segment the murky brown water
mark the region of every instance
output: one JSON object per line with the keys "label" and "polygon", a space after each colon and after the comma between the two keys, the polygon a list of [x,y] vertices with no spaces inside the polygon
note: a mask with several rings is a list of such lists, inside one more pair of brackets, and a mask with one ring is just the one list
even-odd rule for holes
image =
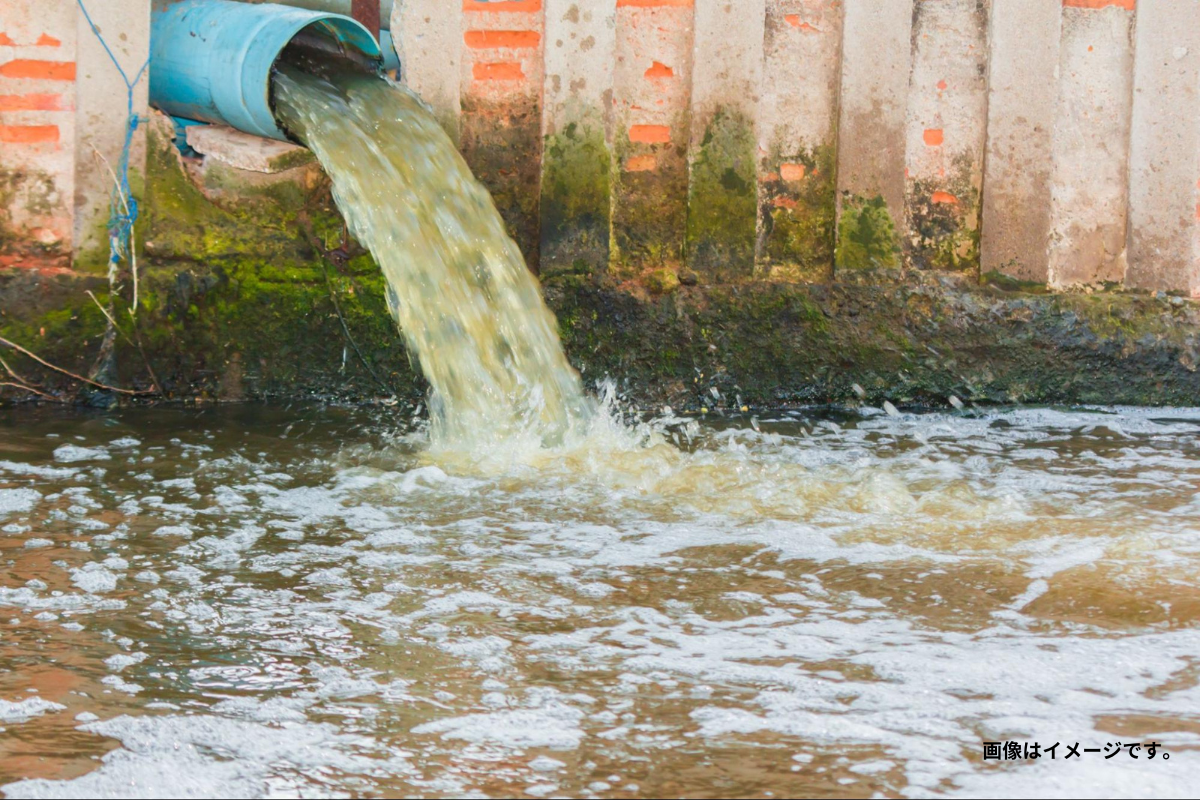
{"label": "murky brown water", "polygon": [[[321,407],[138,410],[107,416],[0,410],[0,784],[6,796],[674,796],[1189,795],[1200,757],[1200,411],[1016,409],[964,415],[807,414],[699,422],[675,418],[636,433],[618,428],[566,449],[497,454],[469,461],[430,456],[422,433],[400,433],[391,415]],[[1160,742],[1172,757],[983,762],[981,741]]]}

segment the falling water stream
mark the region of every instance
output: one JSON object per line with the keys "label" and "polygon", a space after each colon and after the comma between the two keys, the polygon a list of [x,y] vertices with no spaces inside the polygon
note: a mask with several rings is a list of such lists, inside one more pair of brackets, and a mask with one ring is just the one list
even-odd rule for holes
{"label": "falling water stream", "polygon": [[311,147],[332,179],[334,196],[354,235],[373,252],[389,284],[389,304],[405,340],[431,385],[430,402],[434,441],[441,447],[482,450],[523,440],[536,444],[559,444],[571,430],[587,423],[587,404],[579,377],[568,363],[558,339],[555,320],[542,299],[539,286],[486,190],[474,176],[445,132],[419,99],[407,90],[366,74],[346,73],[326,78],[283,66],[275,80],[277,109],[284,126]]}
{"label": "falling water stream", "polygon": [[[591,400],[562,354],[553,319],[490,200],[421,103],[403,90],[364,77],[321,78],[285,69],[276,86],[281,119],[322,159],[351,228],[384,268],[403,339],[432,386],[430,420],[325,406],[137,409],[110,414],[0,409],[0,791],[9,797],[506,796],[1191,796],[1200,757],[1200,409],[969,409],[954,413],[805,410],[744,415],[719,396],[710,415],[649,414],[622,423],[610,390]],[[983,760],[983,741],[1060,744],[1055,759]],[[1156,741],[1159,757],[1094,754],[1084,749]]]}

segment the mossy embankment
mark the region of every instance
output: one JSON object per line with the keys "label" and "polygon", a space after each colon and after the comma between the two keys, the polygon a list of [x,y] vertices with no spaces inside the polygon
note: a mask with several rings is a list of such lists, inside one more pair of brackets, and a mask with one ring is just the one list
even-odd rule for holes
{"label": "mossy embankment", "polygon": [[[856,383],[873,403],[944,405],[951,395],[980,402],[1194,404],[1200,395],[1200,307],[1182,298],[1120,292],[1053,294],[1043,288],[943,271],[904,270],[887,259],[861,257],[874,241],[860,228],[842,232],[842,267],[819,283],[757,280],[718,283],[710,276],[656,280],[653,270],[596,267],[548,272],[543,277],[546,299],[558,317],[564,346],[588,383],[611,377],[628,397],[646,407],[757,407],[857,401]],[[116,341],[117,382],[123,387],[152,391],[145,399],[195,401],[317,397],[361,401],[392,397],[417,401],[425,387],[387,313],[384,281],[370,256],[347,239],[320,172],[235,187],[221,171],[207,173],[180,159],[161,131],[152,135],[144,211],[137,233],[142,249],[136,307],[132,303],[132,275],[123,274],[111,307],[121,332]],[[105,332],[109,287],[102,275],[67,270],[0,270],[0,335],[73,372],[87,374]],[[0,347],[0,356],[29,386],[72,400],[79,383]],[[29,393],[11,386],[0,388],[0,401],[26,399]],[[899,250],[884,236],[888,257]]]}

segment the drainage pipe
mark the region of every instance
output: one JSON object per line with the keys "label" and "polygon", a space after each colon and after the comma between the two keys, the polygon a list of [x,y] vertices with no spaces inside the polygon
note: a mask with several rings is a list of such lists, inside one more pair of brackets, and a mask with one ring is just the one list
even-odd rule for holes
{"label": "drainage pipe", "polygon": [[286,141],[288,137],[278,126],[270,104],[272,70],[281,53],[291,44],[315,47],[329,52],[332,57],[344,57],[378,66],[382,63],[379,44],[368,30],[349,16],[276,4],[258,4],[221,0],[184,0],[153,14],[151,37],[150,103],[172,116],[230,126],[254,135]]}
{"label": "drainage pipe", "polygon": [[[394,0],[266,0],[272,2],[317,11],[323,11],[351,17],[364,24],[379,40],[383,54],[385,70],[399,70],[401,66],[395,48],[391,30],[391,16],[395,4]],[[258,3],[265,0],[241,0],[245,2]],[[378,6],[378,18],[375,17],[375,6]]]}

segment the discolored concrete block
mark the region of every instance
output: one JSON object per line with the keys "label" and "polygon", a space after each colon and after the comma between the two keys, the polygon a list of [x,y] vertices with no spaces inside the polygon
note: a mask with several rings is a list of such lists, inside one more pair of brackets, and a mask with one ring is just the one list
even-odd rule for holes
{"label": "discolored concrete block", "polygon": [[1130,164],[1129,251],[1127,284],[1137,288],[1183,292],[1200,297],[1200,96],[1200,2],[1166,3],[1143,2],[1137,12]]}
{"label": "discolored concrete block", "polygon": [[616,43],[616,1],[545,0],[546,58],[543,117],[544,139],[541,192],[541,267],[543,271],[597,271],[606,269],[610,256],[613,105],[612,101],[613,71]]}
{"label": "discolored concrete block", "polygon": [[462,35],[460,149],[477,177],[489,188],[509,231],[521,249],[532,270],[539,264],[540,227],[539,206],[541,187],[544,12],[542,0],[462,0]]}
{"label": "discolored concrete block", "polygon": [[843,3],[839,0],[768,0],[765,8],[763,80],[759,111],[758,262],[764,273],[773,278],[819,280],[831,276],[834,244],[837,116],[843,27]]}
{"label": "discolored concrete block", "polygon": [[1019,280],[1044,283],[1048,276],[1048,253],[1053,135],[1058,103],[1057,79],[1062,16],[1061,4],[1042,0],[992,0],[991,46],[987,112],[988,139],[983,194],[981,236],[981,270],[985,273],[997,271]]}
{"label": "discolored concrete block", "polygon": [[690,139],[690,94],[693,59],[693,0],[616,0],[616,60],[614,78],[614,172],[612,223],[612,267],[619,275],[643,268],[667,266],[677,270],[683,262],[687,220],[688,172],[687,156]]}
{"label": "discolored concrete block", "polygon": [[1132,95],[1134,2],[1098,3],[1093,0],[1064,0],[1059,74],[1060,80],[1054,136],[1048,269],[1048,282],[1056,288],[1122,282],[1126,269],[1126,231],[1128,204],[1128,180]]}
{"label": "discolored concrete block", "polygon": [[897,220],[904,220],[907,99],[912,60],[913,0],[846,0],[845,10],[838,153],[838,230],[837,264],[838,268],[891,267],[898,266]]}
{"label": "discolored concrete block", "polygon": [[912,33],[913,61],[908,95],[905,218],[904,243],[907,264],[920,268],[976,270],[979,264],[980,205],[987,116],[987,50],[990,4],[987,0],[917,0]]}
{"label": "discolored concrete block", "polygon": [[463,44],[462,17],[464,5],[456,0],[400,0],[393,5],[391,20],[393,38],[402,67],[401,74],[404,83],[430,105],[441,124],[457,143],[459,137],[459,119],[461,112],[461,67]]}
{"label": "discolored concrete block", "polygon": [[702,277],[724,280],[750,277],[754,271],[757,228],[757,122],[763,67],[765,0],[696,0],[689,156],[689,193],[687,227],[687,259],[690,267]]}
{"label": "discolored concrete block", "polygon": [[[107,224],[111,213],[112,168],[118,168],[128,128],[128,94],[124,80],[113,64],[103,45],[80,13],[76,15],[78,58],[75,158],[75,245],[77,266],[106,268],[109,252]],[[128,79],[134,81],[149,59],[151,0],[113,0],[109,2],[88,2],[88,11]],[[145,127],[140,126],[133,136],[130,155],[131,177],[136,192],[146,171]],[[133,112],[144,120],[148,110],[149,75],[143,72],[133,91]]]}
{"label": "discolored concrete block", "polygon": [[44,8],[39,5],[7,3],[0,7],[0,269],[11,260],[33,256],[63,264],[69,259],[74,241],[75,164],[76,28],[74,4],[56,3]]}

